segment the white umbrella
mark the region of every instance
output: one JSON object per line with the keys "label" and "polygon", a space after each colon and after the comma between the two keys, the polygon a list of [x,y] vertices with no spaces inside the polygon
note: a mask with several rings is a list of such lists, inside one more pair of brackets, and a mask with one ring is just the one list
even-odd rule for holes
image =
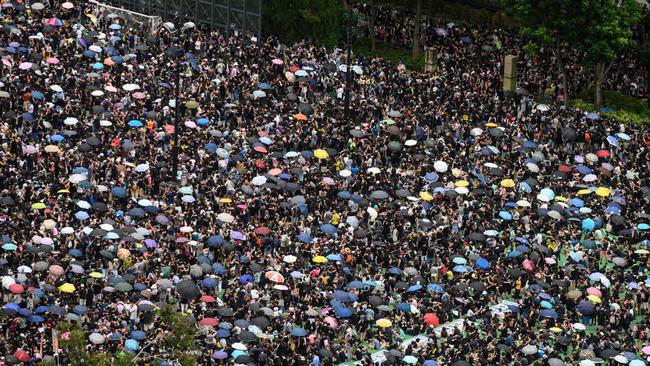
{"label": "white umbrella", "polygon": [[375,208],[369,207],[368,207],[366,211],[373,220],[377,218],[378,214],[377,210]]}
{"label": "white umbrella", "polygon": [[261,90],[256,90],[253,92],[253,96],[257,98],[261,98],[266,97],[266,92],[265,92]]}
{"label": "white umbrella", "polygon": [[91,208],[91,205],[87,201],[81,200],[77,202],[77,206],[79,206],[81,208],[86,210]]}
{"label": "white umbrella", "polygon": [[484,131],[480,128],[477,127],[470,130],[470,134],[473,136],[481,136]]}
{"label": "white umbrella", "polygon": [[137,172],[145,172],[149,170],[149,165],[148,163],[144,163],[136,166],[134,170]]}
{"label": "white umbrella", "polygon": [[60,232],[63,234],[67,235],[72,234],[74,233],[74,229],[71,227],[63,227]]}
{"label": "white umbrella", "polygon": [[259,186],[264,184],[267,182],[267,178],[264,176],[256,176],[251,181],[253,185]]}
{"label": "white umbrella", "polygon": [[498,165],[494,163],[490,162],[486,162],[485,164],[484,162],[484,166],[490,168],[498,168]]}
{"label": "white umbrella", "polygon": [[352,66],[352,68],[353,72],[354,72],[359,75],[361,75],[363,74],[363,70],[360,66],[356,65],[354,66]]}
{"label": "white umbrella", "polygon": [[547,215],[552,218],[558,220],[560,220],[562,216],[561,215],[558,211],[552,210],[551,210],[547,212]]}
{"label": "white umbrella", "polygon": [[231,215],[231,214],[223,212],[223,213],[218,214],[217,217],[219,220],[225,223],[230,223],[234,221],[234,216]]}
{"label": "white umbrella", "polygon": [[77,118],[72,117],[68,117],[64,120],[64,124],[67,125],[74,125],[78,123],[79,122]]}
{"label": "white umbrella", "polygon": [[2,279],[2,285],[5,289],[9,289],[10,286],[16,283],[15,279],[13,277],[9,276],[3,276]]}
{"label": "white umbrella", "polygon": [[607,288],[609,288],[611,287],[611,283],[609,279],[606,277],[604,276],[600,278],[600,282]]}
{"label": "white umbrella", "polygon": [[100,344],[104,343],[105,339],[104,336],[99,333],[93,333],[89,335],[89,341],[94,344]]}
{"label": "white umbrella", "polygon": [[438,160],[434,164],[434,169],[439,172],[443,173],[447,171],[448,169],[448,165],[446,162]]}
{"label": "white umbrella", "polygon": [[69,177],[69,181],[74,184],[77,184],[82,181],[87,180],[87,176],[83,174],[73,174]]}
{"label": "white umbrella", "polygon": [[100,228],[106,231],[113,231],[114,229],[114,227],[110,224],[104,223],[100,225]]}
{"label": "white umbrella", "polygon": [[99,97],[104,95],[104,92],[100,90],[95,90],[91,92],[91,95],[97,97]]}
{"label": "white umbrella", "polygon": [[57,85],[52,85],[51,84],[50,89],[56,92],[63,92],[63,90],[61,86]]}
{"label": "white umbrella", "polygon": [[588,174],[583,177],[583,181],[588,182],[592,182],[596,180],[597,180],[597,176],[593,174]]}
{"label": "white umbrella", "polygon": [[126,91],[132,91],[140,89],[140,87],[138,85],[129,83],[122,86],[122,89]]}
{"label": "white umbrella", "polygon": [[107,120],[100,120],[100,126],[103,127],[107,127],[112,126],[112,122],[111,122]]}
{"label": "white umbrella", "polygon": [[404,145],[407,146],[415,146],[417,143],[417,141],[412,139],[408,139],[410,140],[405,141]]}
{"label": "white umbrella", "polygon": [[144,207],[153,206],[153,202],[147,199],[140,199],[138,202],[139,205]]}
{"label": "white umbrella", "polygon": [[375,167],[372,167],[367,169],[367,173],[376,174],[380,173],[381,170],[379,168]]}
{"label": "white umbrella", "polygon": [[346,177],[344,178],[350,177],[352,173],[351,172],[350,170],[344,169],[340,171],[339,174],[342,177]]}
{"label": "white umbrella", "polygon": [[292,263],[296,262],[297,258],[296,256],[292,255],[286,255],[283,257],[283,261],[287,263]]}
{"label": "white umbrella", "polygon": [[537,110],[544,112],[549,110],[551,108],[547,105],[543,104],[539,104],[536,106]]}
{"label": "white umbrella", "polygon": [[96,53],[100,53],[102,52],[102,48],[99,46],[95,45],[91,45],[90,47],[89,45],[89,50],[90,50]]}
{"label": "white umbrella", "polygon": [[520,200],[516,202],[518,206],[523,207],[530,207],[531,205],[532,204],[528,201],[524,200]]}
{"label": "white umbrella", "polygon": [[540,170],[538,165],[534,163],[527,163],[526,166],[531,172],[535,172],[536,174]]}

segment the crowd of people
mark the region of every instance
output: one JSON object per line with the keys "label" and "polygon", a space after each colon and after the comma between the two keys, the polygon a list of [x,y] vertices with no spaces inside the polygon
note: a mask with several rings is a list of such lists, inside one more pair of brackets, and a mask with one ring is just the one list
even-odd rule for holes
{"label": "crowd of people", "polygon": [[[598,113],[536,103],[535,94],[559,82],[554,71],[521,54],[522,39],[513,31],[495,31],[439,21],[426,28],[426,46],[438,49],[436,73],[427,75],[378,58],[355,58],[349,66],[344,54],[305,42],[287,46],[273,37],[262,40],[191,26],[161,29],[152,35],[115,15],[66,3],[53,7],[6,2],[2,5],[0,97],[0,214],[2,294],[0,364],[73,364],[69,328],[80,324],[90,352],[132,355],[137,365],[181,365],[174,343],[164,341],[175,331],[162,315],[169,311],[187,314],[196,330],[197,365],[336,365],[355,362],[361,365],[592,365],[596,363],[645,365],[650,354],[648,208],[650,204],[650,131],[644,126],[624,126],[602,118]],[[522,93],[502,92],[503,56],[520,54]],[[173,164],[174,138],[179,140],[178,175]],[[344,109],[346,83],[351,83],[349,114]],[[381,28],[390,29],[391,17],[378,17]],[[445,326],[461,318],[463,327]],[[383,360],[371,356],[382,350]]]}

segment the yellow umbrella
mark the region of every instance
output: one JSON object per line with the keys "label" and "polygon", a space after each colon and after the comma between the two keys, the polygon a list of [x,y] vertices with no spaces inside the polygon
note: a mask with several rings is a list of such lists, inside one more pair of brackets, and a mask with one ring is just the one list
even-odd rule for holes
{"label": "yellow umbrella", "polygon": [[392,323],[389,319],[383,318],[376,320],[376,324],[378,327],[385,328],[389,327],[393,324]]}
{"label": "yellow umbrella", "polygon": [[76,289],[74,285],[70,283],[66,283],[62,285],[57,289],[61,292],[70,293],[72,293],[77,290]]}
{"label": "yellow umbrella", "polygon": [[455,186],[460,187],[467,187],[469,184],[470,183],[465,180],[460,180],[456,182],[455,181]]}
{"label": "yellow umbrella", "polygon": [[588,295],[586,299],[596,304],[598,304],[602,302],[602,300],[598,297],[594,295]]}
{"label": "yellow umbrella", "polygon": [[553,199],[557,201],[566,202],[567,200],[568,199],[562,196],[557,196]]}
{"label": "yellow umbrella", "polygon": [[577,192],[578,195],[587,195],[592,193],[592,191],[588,189],[582,189]]}
{"label": "yellow umbrella", "polygon": [[430,193],[426,192],[420,192],[419,197],[426,201],[431,201],[433,200],[433,196]]}
{"label": "yellow umbrella", "polygon": [[92,272],[88,275],[92,278],[97,278],[95,279],[103,278],[103,274],[102,274],[98,272]]}
{"label": "yellow umbrella", "polygon": [[598,187],[595,192],[598,196],[605,197],[609,196],[611,193],[611,189],[610,189],[606,187]]}
{"label": "yellow umbrella", "polygon": [[319,159],[326,159],[330,156],[329,155],[326,150],[321,149],[317,149],[313,151],[315,157]]}
{"label": "yellow umbrella", "polygon": [[326,257],[322,256],[316,256],[312,258],[312,261],[315,263],[325,263],[329,260]]}
{"label": "yellow umbrella", "polygon": [[650,252],[648,250],[644,249],[639,249],[634,252],[636,254],[644,254],[642,255],[649,254]]}
{"label": "yellow umbrella", "polygon": [[61,150],[55,145],[47,145],[44,149],[44,151],[51,153],[59,152]]}
{"label": "yellow umbrella", "polygon": [[33,206],[30,206],[34,209],[45,209],[46,207],[47,206],[43,203],[41,202],[37,202],[31,205]]}
{"label": "yellow umbrella", "polygon": [[58,190],[57,193],[61,194],[64,193],[70,193],[70,191],[66,189],[60,189],[62,190]]}
{"label": "yellow umbrella", "polygon": [[501,186],[509,188],[511,188],[515,186],[515,182],[511,179],[505,179],[501,181]]}
{"label": "yellow umbrella", "polygon": [[225,198],[220,198],[219,201],[221,203],[231,203],[232,201],[232,199],[224,197]]}
{"label": "yellow umbrella", "polygon": [[563,331],[564,330],[558,327],[553,327],[549,329],[551,332],[558,333],[562,333]]}
{"label": "yellow umbrella", "polygon": [[488,122],[490,123],[486,123],[485,126],[490,127],[498,127],[498,124],[497,124],[493,122]]}

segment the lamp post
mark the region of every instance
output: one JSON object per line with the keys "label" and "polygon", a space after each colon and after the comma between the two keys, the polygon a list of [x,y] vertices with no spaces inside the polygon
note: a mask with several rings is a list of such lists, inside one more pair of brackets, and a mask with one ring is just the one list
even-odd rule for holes
{"label": "lamp post", "polygon": [[347,119],[350,115],[349,111],[350,103],[350,92],[351,86],[353,79],[353,74],[351,62],[352,56],[351,34],[352,12],[352,7],[348,5],[348,13],[347,36],[347,57],[346,61],[347,65],[346,74],[345,100],[344,114]]}
{"label": "lamp post", "polygon": [[172,169],[171,173],[172,175],[170,181],[174,182],[178,180],[178,175],[179,153],[180,149],[179,144],[179,127],[181,115],[180,110],[181,106],[180,99],[180,86],[181,80],[180,76],[182,69],[182,63],[179,57],[180,51],[176,45],[172,45],[167,51],[167,55],[176,62],[175,89],[175,107],[173,148],[172,153]]}

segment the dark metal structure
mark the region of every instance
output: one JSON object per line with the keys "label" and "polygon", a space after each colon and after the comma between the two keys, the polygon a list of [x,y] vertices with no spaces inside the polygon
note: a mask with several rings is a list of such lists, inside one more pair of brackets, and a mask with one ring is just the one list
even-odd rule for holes
{"label": "dark metal structure", "polygon": [[262,0],[105,0],[108,5],[117,6],[129,10],[149,15],[162,17],[164,21],[172,21],[178,26],[190,21],[200,25],[205,25],[212,29],[223,29],[230,33],[236,31],[245,33],[249,32],[257,35],[261,40],[262,16]]}

